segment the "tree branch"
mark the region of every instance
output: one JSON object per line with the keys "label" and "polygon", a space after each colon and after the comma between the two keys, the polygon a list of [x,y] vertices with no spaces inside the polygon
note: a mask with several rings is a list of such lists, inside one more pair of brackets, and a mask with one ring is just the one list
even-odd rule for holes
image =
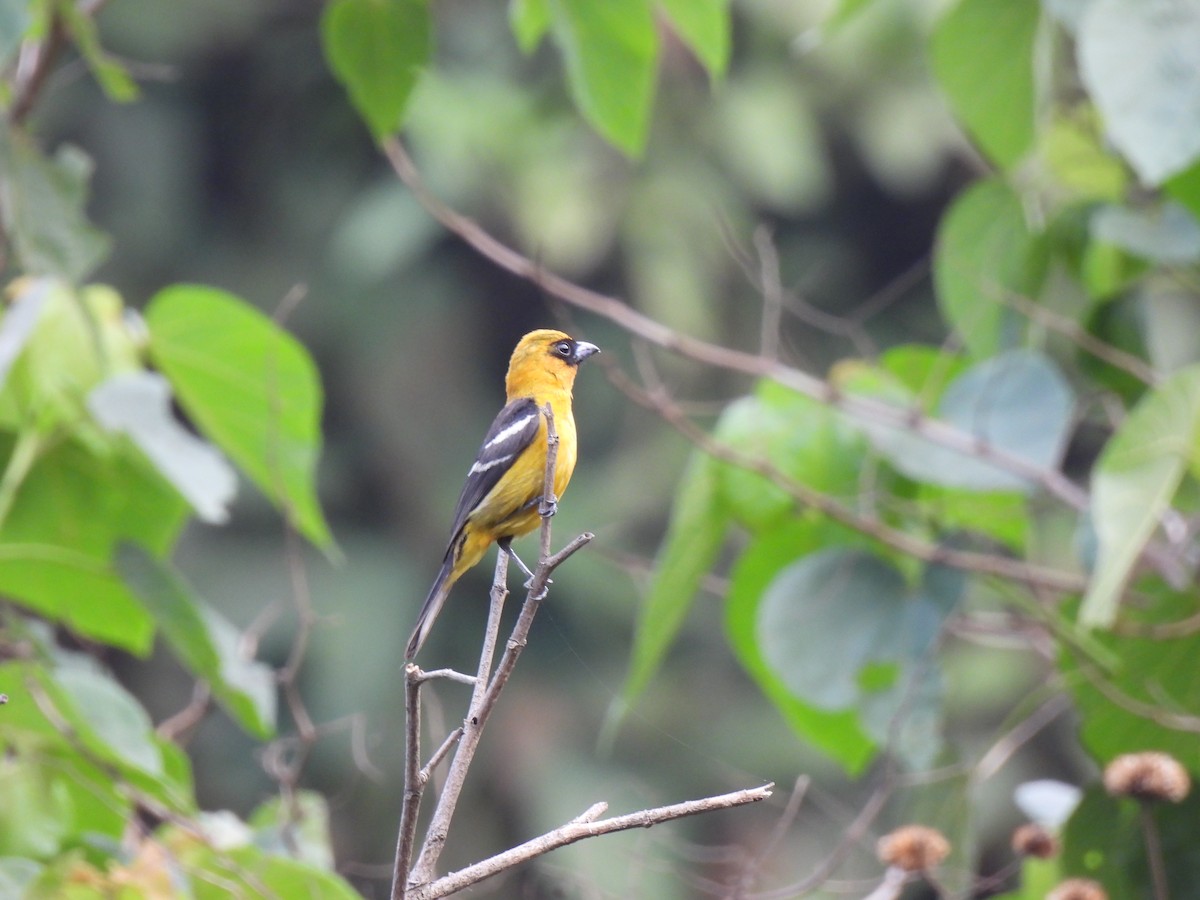
{"label": "tree branch", "polygon": [[1057,470],[1046,469],[1000,449],[952,425],[930,417],[920,409],[903,408],[875,398],[845,393],[825,380],[766,357],[709,343],[681,333],[640,313],[617,298],[592,291],[547,271],[544,267],[496,239],[474,221],[449,207],[428,189],[398,137],[385,138],[381,146],[394,171],[435,219],[495,265],[527,280],[569,304],[601,316],[651,344],[675,352],[700,363],[774,381],[861,420],[909,431],[934,443],[990,463],[1041,488],[1075,510],[1084,511],[1090,506],[1087,492]]}
{"label": "tree branch", "polygon": [[696,814],[758,802],[771,796],[774,784],[646,810],[601,820],[593,819],[605,811],[606,804],[596,804],[583,814],[565,825],[502,853],[451,874],[410,892],[410,900],[434,900],[448,895],[559,848],[584,839],[635,828],[648,828],[660,823]]}
{"label": "tree branch", "polygon": [[621,375],[609,375],[623,381],[622,387],[633,400],[652,409],[702,451],[715,458],[763,476],[801,503],[816,509],[836,521],[919,560],[1001,578],[1034,587],[1066,593],[1082,592],[1088,582],[1082,575],[1049,568],[1003,556],[963,550],[928,542],[890,525],[874,515],[854,510],[834,498],[788,476],[767,460],[741,451],[716,439],[695,424],[660,390],[643,390]]}
{"label": "tree branch", "polygon": [[[498,554],[492,589],[488,623],[467,716],[458,732],[456,748],[416,862],[410,872],[406,872],[413,847],[405,831],[415,832],[417,813],[423,779],[454,742],[447,739],[425,770],[414,769],[414,759],[419,759],[419,750],[410,749],[406,762],[405,806],[402,810],[401,831],[398,837],[392,892],[394,900],[410,896],[415,887],[429,882],[435,872],[464,783],[487,721],[525,645],[529,629],[541,601],[545,598],[553,571],[593,537],[589,534],[580,535],[557,553],[550,554],[551,534],[550,519],[556,507],[553,485],[557,462],[558,440],[551,408],[547,405],[542,411],[547,427],[547,455],[542,498],[539,508],[542,518],[539,563],[528,586],[525,602],[494,674],[492,668],[504,602],[507,595],[507,553]],[[405,674],[409,681],[425,680],[418,671]],[[418,746],[409,724],[410,748]],[[457,676],[456,680],[466,680],[466,676]]]}

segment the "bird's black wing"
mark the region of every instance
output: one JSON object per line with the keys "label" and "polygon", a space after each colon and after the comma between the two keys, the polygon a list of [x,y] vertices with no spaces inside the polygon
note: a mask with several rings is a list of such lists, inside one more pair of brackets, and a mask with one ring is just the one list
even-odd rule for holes
{"label": "bird's black wing", "polygon": [[520,398],[507,404],[496,417],[488,431],[468,475],[456,507],[448,553],[457,540],[470,515],[496,485],[518,457],[533,441],[538,432],[541,414],[533,398]]}

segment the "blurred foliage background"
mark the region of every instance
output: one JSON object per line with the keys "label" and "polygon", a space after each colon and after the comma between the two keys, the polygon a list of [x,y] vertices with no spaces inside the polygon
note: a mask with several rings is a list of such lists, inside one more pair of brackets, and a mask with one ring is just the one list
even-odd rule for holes
{"label": "blurred foliage background", "polygon": [[[314,604],[322,616],[303,672],[303,692],[318,721],[363,712],[382,786],[358,773],[344,736],[323,740],[305,771],[305,783],[330,794],[339,861],[388,867],[399,805],[402,646],[443,548],[450,511],[481,434],[501,400],[506,355],[525,330],[562,321],[552,302],[443,235],[386,166],[322,60],[315,3],[187,3],[159,16],[135,0],[117,0],[99,18],[105,46],[130,62],[144,92],[135,104],[112,105],[80,70],[57,74],[35,116],[48,146],[69,139],[95,158],[92,218],[113,236],[115,250],[96,278],[119,286],[131,304],[175,280],[219,285],[270,310],[298,283],[307,293],[287,323],[316,356],[327,391],[321,492],[345,565],[312,559]],[[503,4],[436,4],[437,61],[414,97],[408,134],[422,172],[441,195],[567,276],[609,288],[675,328],[736,345],[758,341],[761,294],[740,264],[760,223],[771,228],[785,282],[806,304],[785,317],[781,340],[788,353],[818,371],[855,348],[805,321],[807,307],[838,317],[878,300],[866,329],[882,344],[942,335],[924,269],[938,213],[972,163],[926,70],[920,47],[937,5],[889,2],[829,37],[819,36],[824,3],[750,3],[736,11],[734,57],[727,83],[716,89],[683,46],[668,39],[646,158],[633,163],[592,133],[569,102],[552,48],[524,59],[508,35]],[[722,643],[716,606],[694,618],[669,669],[621,732],[610,756],[596,749],[600,725],[622,682],[636,607],[688,448],[684,440],[616,392],[596,366],[576,386],[583,461],[555,524],[559,538],[584,529],[598,533],[596,545],[564,569],[474,774],[446,862],[450,867],[566,819],[601,797],[620,810],[815,772],[829,774],[822,828],[798,840],[789,868],[820,859],[854,809],[835,771],[800,743],[756,694]],[[278,518],[246,488],[227,528],[191,528],[178,560],[199,590],[243,626],[289,589]],[[690,896],[676,869],[692,867],[689,840],[718,846],[750,826],[769,829],[774,810],[736,813],[566,849],[547,861],[553,876],[621,895]],[[248,740],[219,715],[205,722],[194,741],[201,805],[244,812],[273,790]],[[430,656],[467,668],[481,632],[488,570],[457,588],[452,619],[431,638]],[[172,664],[130,673],[158,719],[186,703],[191,684]],[[718,401],[745,390],[747,383],[682,365],[670,374],[682,393]],[[628,366],[627,340],[610,326],[573,317],[568,327]],[[276,628],[265,658],[281,664],[291,634]],[[1020,689],[1022,680],[995,667],[987,686]]]}
{"label": "blurred foliage background", "polygon": [[[1080,781],[1094,772],[1062,716],[993,777],[964,791],[966,769],[897,780],[886,760],[856,779],[795,735],[735,660],[722,629],[722,576],[710,576],[663,668],[606,745],[598,739],[626,678],[632,632],[691,445],[657,416],[629,401],[610,372],[636,369],[628,337],[611,324],[561,307],[530,284],[503,273],[439,228],[394,175],[325,63],[319,25],[324,5],[310,0],[174,0],[169,11],[145,0],[112,0],[97,19],[102,46],[125,65],[141,90],[134,102],[112,102],[78,58],[52,71],[29,120],[43,148],[75,143],[94,161],[88,215],[112,240],[112,252],[91,280],[114,285],[134,308],[171,282],[223,287],[270,314],[286,306],[286,325],[314,355],[325,388],[320,493],[342,560],[306,549],[307,586],[317,618],[298,683],[313,721],[334,724],[302,766],[301,784],[328,797],[337,867],[366,897],[385,897],[401,796],[403,644],[443,551],[453,503],[480,437],[500,403],[507,354],[525,330],[555,324],[604,348],[603,365],[585,368],[575,389],[582,461],[554,524],[558,540],[590,530],[598,540],[563,568],[474,768],[443,864],[452,869],[568,820],[601,798],[617,812],[773,781],[781,785],[773,803],[578,844],[476,894],[480,896],[691,898],[731,880],[770,836],[798,775],[812,777],[799,818],[761,868],[761,884],[796,882],[826,859],[871,793],[886,779],[895,797],[837,874],[844,889],[877,875],[869,837],[914,817],[974,832],[982,861],[955,858],[950,884],[1008,865],[1007,833],[1022,818],[1011,798],[1014,786],[1033,777]],[[734,3],[728,73],[716,81],[665,22],[650,129],[640,158],[627,157],[591,130],[570,100],[560,56],[546,43],[527,56],[514,43],[505,4],[444,0],[432,4],[436,53],[410,101],[404,139],[434,192],[553,271],[612,294],[679,331],[734,347],[760,346],[764,273],[776,269],[788,296],[777,333],[781,356],[812,373],[910,341],[942,346],[950,335],[935,302],[929,269],[935,232],[949,200],[989,167],[964,137],[930,71],[929,33],[949,5],[941,0],[744,0]],[[243,628],[297,591],[278,514],[245,483],[227,526],[190,524],[174,560],[198,592]],[[945,732],[966,757],[984,752],[1046,677],[1044,634],[954,647],[946,660]],[[277,792],[258,744],[220,713],[205,718],[190,742],[200,806],[245,815]],[[489,571],[465,577],[427,648],[428,658],[468,671],[482,627]],[[158,722],[188,704],[193,680],[162,646],[146,661],[111,653],[109,661]],[[703,422],[754,388],[749,379],[664,356],[657,360],[672,391]],[[1161,353],[1193,354],[1195,303],[1181,300],[1156,324]],[[267,629],[259,657],[284,666],[298,625],[290,612]],[[1067,469],[1085,473],[1103,437],[1085,434],[1073,441]],[[435,690],[451,725],[462,698],[451,684]]]}

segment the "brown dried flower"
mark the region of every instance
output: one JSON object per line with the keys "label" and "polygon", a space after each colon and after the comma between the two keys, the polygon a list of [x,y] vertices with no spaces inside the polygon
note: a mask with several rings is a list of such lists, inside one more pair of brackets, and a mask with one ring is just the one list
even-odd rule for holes
{"label": "brown dried flower", "polygon": [[1190,791],[1190,778],[1185,768],[1173,757],[1165,753],[1149,751],[1119,756],[1109,763],[1103,774],[1103,783],[1109,794],[1115,796],[1128,796],[1143,801],[1167,801],[1179,804]]}
{"label": "brown dried flower", "polygon": [[1104,888],[1097,882],[1087,879],[1070,879],[1059,884],[1046,896],[1046,900],[1108,900],[1108,895]]}
{"label": "brown dried flower", "polygon": [[934,868],[949,855],[951,848],[949,841],[937,830],[922,825],[905,825],[882,837],[877,843],[877,856],[884,863],[908,872],[922,872]]}
{"label": "brown dried flower", "polygon": [[1021,856],[1030,856],[1043,859],[1051,858],[1057,855],[1059,851],[1059,844],[1055,837],[1043,827],[1034,823],[1027,823],[1015,829],[1012,836],[1012,845],[1014,852]]}

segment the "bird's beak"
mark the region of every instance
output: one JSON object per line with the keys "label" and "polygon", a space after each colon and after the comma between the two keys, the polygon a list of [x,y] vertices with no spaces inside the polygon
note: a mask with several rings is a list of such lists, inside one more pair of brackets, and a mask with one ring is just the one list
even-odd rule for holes
{"label": "bird's beak", "polygon": [[573,363],[577,365],[591,356],[600,352],[600,348],[596,345],[585,341],[577,341],[572,359]]}

